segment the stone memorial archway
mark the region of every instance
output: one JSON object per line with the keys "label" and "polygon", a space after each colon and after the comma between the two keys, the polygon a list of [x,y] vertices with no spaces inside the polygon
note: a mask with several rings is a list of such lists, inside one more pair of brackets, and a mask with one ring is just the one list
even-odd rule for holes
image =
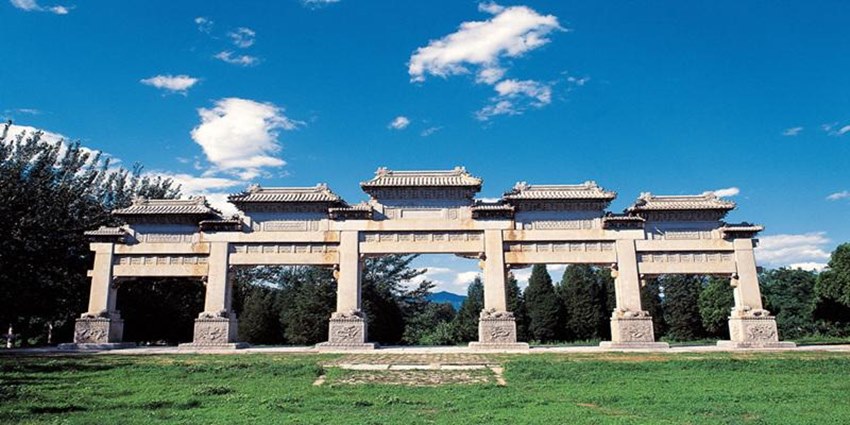
{"label": "stone memorial archway", "polygon": [[657,196],[645,192],[622,215],[605,211],[616,195],[591,182],[575,185],[533,185],[519,183],[494,203],[475,200],[483,181],[460,167],[444,171],[393,171],[383,168],[361,186],[370,200],[352,206],[325,186],[286,188],[254,187],[228,198],[243,214],[236,218],[224,218],[200,197],[184,200],[137,199],[132,206],[112,212],[127,222],[124,226],[87,231],[95,255],[89,309],[76,323],[75,344],[106,346],[122,343],[122,320],[115,308],[114,280],[144,276],[185,276],[206,279],[205,311],[196,319],[193,347],[238,347],[236,318],[231,309],[231,267],[246,265],[313,265],[333,267],[338,284],[336,310],[330,318],[328,341],[319,345],[323,348],[374,348],[366,333],[366,319],[361,310],[361,268],[365,256],[399,253],[448,253],[481,259],[485,298],[479,324],[479,340],[469,345],[479,348],[524,348],[528,345],[517,341],[513,313],[507,310],[505,282],[508,269],[535,264],[582,263],[609,267],[615,280],[616,306],[611,318],[612,340],[601,345],[615,348],[667,346],[655,341],[651,318],[640,306],[641,279],[660,274],[708,274],[729,276],[736,300],[729,319],[731,340],[720,343],[736,347],[771,347],[793,345],[779,342],[775,320],[762,306],[754,255],[755,235],[763,228],[749,223],[729,224],[722,220],[735,205],[710,193],[690,196]]}

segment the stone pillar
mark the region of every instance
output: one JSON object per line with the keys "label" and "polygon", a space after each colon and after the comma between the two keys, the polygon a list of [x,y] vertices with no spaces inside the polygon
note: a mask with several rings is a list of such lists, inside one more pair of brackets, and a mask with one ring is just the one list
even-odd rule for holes
{"label": "stone pillar", "polygon": [[210,242],[210,252],[208,262],[208,273],[206,281],[205,300],[204,310],[195,321],[193,342],[188,344],[180,344],[181,348],[197,349],[210,348],[216,349],[223,348],[242,348],[248,345],[238,342],[238,322],[231,308],[233,278],[233,274],[229,266],[229,247],[227,242]]}
{"label": "stone pillar", "polygon": [[121,348],[136,345],[132,343],[122,343],[123,333],[123,321],[119,313],[116,309],[117,291],[113,281],[114,243],[90,243],[90,249],[95,253],[94,264],[89,273],[91,280],[90,294],[88,311],[75,321],[74,344],[60,344],[59,349],[100,349]]}
{"label": "stone pillar", "polygon": [[518,343],[516,325],[514,315],[507,309],[506,270],[504,259],[504,253],[502,231],[497,229],[492,229],[484,231],[484,254],[480,264],[483,272],[484,298],[484,308],[480,314],[479,323],[479,341],[469,343],[470,348],[483,349],[528,349],[528,343]]}
{"label": "stone pillar", "polygon": [[617,264],[612,267],[612,275],[615,280],[615,289],[616,307],[612,314],[611,321],[612,340],[599,343],[602,348],[668,348],[669,344],[655,341],[652,318],[641,308],[640,279],[638,270],[636,249],[634,240],[616,240]]}
{"label": "stone pillar", "polygon": [[359,233],[355,231],[340,231],[339,264],[334,273],[337,283],[337,306],[329,321],[329,334],[328,341],[317,345],[320,350],[374,349],[376,344],[367,342],[367,320],[361,309],[361,284],[362,260],[359,250]]}
{"label": "stone pillar", "polygon": [[776,320],[768,311],[763,308],[758,279],[757,269],[753,250],[755,245],[753,239],[734,239],[733,243],[737,270],[737,274],[732,276],[730,283],[733,287],[734,300],[735,304],[729,318],[730,341],[718,341],[718,346],[733,348],[787,348],[796,346],[793,342],[779,342]]}

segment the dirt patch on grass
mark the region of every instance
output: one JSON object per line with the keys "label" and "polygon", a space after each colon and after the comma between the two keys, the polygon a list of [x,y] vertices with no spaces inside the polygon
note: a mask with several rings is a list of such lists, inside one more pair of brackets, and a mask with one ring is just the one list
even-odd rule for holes
{"label": "dirt patch on grass", "polygon": [[461,385],[486,384],[495,382],[495,377],[491,370],[486,369],[478,370],[398,370],[376,371],[359,371],[351,370],[339,371],[327,377],[325,385],[362,385],[367,384],[412,386],[417,387],[428,387],[444,385]]}

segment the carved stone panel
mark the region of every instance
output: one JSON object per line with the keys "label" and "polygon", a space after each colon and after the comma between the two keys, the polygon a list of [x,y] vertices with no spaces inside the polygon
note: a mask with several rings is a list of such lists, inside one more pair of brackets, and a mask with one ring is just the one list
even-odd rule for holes
{"label": "carved stone panel", "polygon": [[116,318],[96,317],[98,318],[83,318],[77,319],[75,326],[74,343],[79,344],[101,344],[121,342],[123,335],[123,320]]}
{"label": "carved stone panel", "polygon": [[350,345],[354,346],[366,343],[367,339],[367,324],[365,318],[354,315],[346,317],[336,315],[329,320],[329,335],[328,344],[337,345]]}
{"label": "carved stone panel", "polygon": [[652,320],[650,316],[644,314],[634,317],[612,317],[611,321],[612,337],[612,342],[617,343],[631,343],[635,342],[642,343],[651,343],[655,341]]}
{"label": "carved stone panel", "polygon": [[773,316],[767,316],[763,317],[733,318],[729,318],[730,336],[731,341],[739,343],[744,343],[756,347],[778,342],[779,340],[776,322]]}
{"label": "carved stone panel", "polygon": [[233,317],[200,317],[195,319],[193,345],[226,345],[237,341],[238,321]]}

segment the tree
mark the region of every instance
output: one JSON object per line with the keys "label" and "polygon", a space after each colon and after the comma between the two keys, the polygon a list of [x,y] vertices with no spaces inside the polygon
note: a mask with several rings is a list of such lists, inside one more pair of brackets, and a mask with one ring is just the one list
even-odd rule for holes
{"label": "tree", "polygon": [[729,336],[728,319],[729,315],[734,303],[733,291],[728,278],[710,277],[699,296],[699,312],[703,327],[709,336],[727,340]]}
{"label": "tree", "polygon": [[307,345],[326,341],[328,337],[328,321],[336,305],[336,284],[331,270],[327,268],[313,267],[291,267],[280,276],[279,287],[292,289],[278,291],[280,321],[285,339],[290,344]]}
{"label": "tree", "polygon": [[124,340],[146,344],[164,344],[172,345],[192,341],[194,320],[203,309],[205,292],[203,284],[198,280],[175,278],[156,279],[150,278],[143,278],[118,283],[117,307],[124,320]]}
{"label": "tree", "polygon": [[700,316],[699,307],[699,297],[703,285],[701,277],[684,275],[668,275],[663,277],[664,298],[663,305],[665,320],[669,327],[667,335],[670,339],[683,341],[698,339],[705,335]]}
{"label": "tree", "polygon": [[528,341],[528,317],[523,294],[520,290],[517,279],[512,273],[508,273],[506,281],[507,303],[507,307],[509,311],[513,312],[515,320],[517,332],[517,341]]}
{"label": "tree", "polygon": [[645,284],[641,291],[641,305],[643,310],[648,312],[652,319],[654,332],[656,339],[667,334],[667,325],[664,318],[665,316],[663,308],[662,296],[661,280],[657,278],[645,279]]}
{"label": "tree", "polygon": [[480,276],[476,276],[473,282],[469,285],[466,298],[463,302],[454,321],[454,327],[455,341],[459,342],[478,341],[478,325],[480,314],[484,307],[484,291],[482,282]]}
{"label": "tree", "polygon": [[529,284],[524,293],[529,322],[529,338],[543,343],[553,341],[558,337],[560,309],[559,303],[549,274],[544,264],[538,264],[533,266]]}
{"label": "tree", "polygon": [[814,315],[816,303],[815,289],[817,278],[817,274],[811,271],[796,269],[779,268],[781,269],[765,271],[760,277],[761,286],[765,300],[765,308],[775,315],[778,329],[783,338],[795,338],[816,332],[816,327]]}
{"label": "tree", "polygon": [[572,340],[578,340],[597,339],[602,337],[602,325],[607,325],[610,312],[606,310],[607,295],[599,274],[591,265],[569,265],[566,270],[558,287],[558,294],[563,304],[565,330],[567,339]]}
{"label": "tree", "polygon": [[825,299],[833,300],[846,306],[850,306],[850,243],[845,243],[838,246],[832,253],[827,269],[820,273],[817,279],[816,288],[817,295]]}
{"label": "tree", "polygon": [[87,307],[89,281],[85,272],[90,268],[92,257],[84,231],[103,225],[119,224],[109,213],[114,208],[127,206],[135,195],[157,195],[161,197],[178,197],[179,189],[168,179],[141,176],[141,166],[134,167],[132,171],[111,168],[108,159],[81,147],[79,143],[49,143],[42,141],[40,132],[19,135],[12,140],[7,137],[10,121],[0,133],[0,212],[6,223],[0,227],[0,308],[0,324],[12,324],[25,345],[45,344],[48,328],[54,328],[55,342],[71,339],[74,321]]}
{"label": "tree", "polygon": [[406,324],[406,319],[416,314],[417,309],[421,308],[422,302],[427,302],[427,294],[432,286],[430,282],[422,282],[426,287],[420,286],[409,291],[405,289],[405,284],[418,276],[424,274],[425,270],[419,270],[409,266],[418,255],[389,255],[381,257],[367,258],[364,264],[362,275],[362,290],[363,310],[368,320],[368,335],[370,340],[386,344],[398,344],[402,342]]}

